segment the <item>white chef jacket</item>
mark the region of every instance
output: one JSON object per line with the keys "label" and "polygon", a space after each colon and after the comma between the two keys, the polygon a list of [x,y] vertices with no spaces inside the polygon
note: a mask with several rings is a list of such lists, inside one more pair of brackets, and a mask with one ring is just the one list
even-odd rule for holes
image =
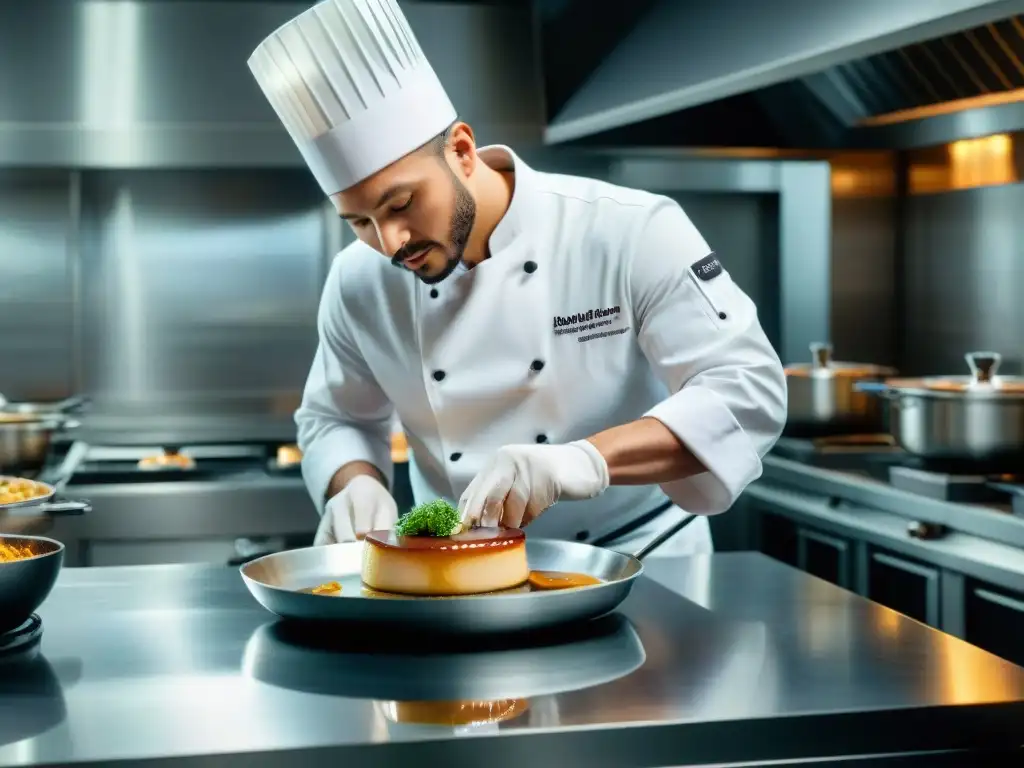
{"label": "white chef jacket", "polygon": [[[442,497],[456,504],[471,480],[501,446],[520,443],[566,443],[649,415],[663,422],[708,468],[703,474],[658,486],[613,486],[594,500],[556,503],[529,526],[530,536],[592,541],[609,535],[636,542],[643,532],[615,533],[649,511],[667,505],[670,515],[702,515],[682,532],[674,551],[710,551],[707,516],[727,510],[747,485],[761,474],[761,459],[778,438],[786,417],[786,388],[782,364],[760,326],[754,304],[734,282],[680,206],[670,198],[586,178],[537,172],[503,145],[481,148],[479,158],[496,170],[514,170],[515,182],[511,204],[489,239],[490,259],[429,286],[362,242],[353,243],[338,253],[327,277],[318,314],[319,342],[296,417],[304,480],[321,514],[328,482],[341,466],[355,460],[369,461],[394,481],[389,439],[396,412],[410,446],[410,477],[415,503]],[[647,534],[665,524],[657,519],[646,527]]]}

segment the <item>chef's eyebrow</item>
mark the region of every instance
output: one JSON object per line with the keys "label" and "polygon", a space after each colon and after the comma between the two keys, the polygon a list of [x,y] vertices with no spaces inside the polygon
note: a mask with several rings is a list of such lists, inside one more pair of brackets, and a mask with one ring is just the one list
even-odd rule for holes
{"label": "chef's eyebrow", "polygon": [[[392,198],[403,192],[408,190],[411,185],[407,183],[400,183],[392,186],[385,190],[373,207],[373,211],[383,206]],[[354,214],[340,213],[340,218],[347,220],[353,220],[365,218],[365,216],[360,214]]]}

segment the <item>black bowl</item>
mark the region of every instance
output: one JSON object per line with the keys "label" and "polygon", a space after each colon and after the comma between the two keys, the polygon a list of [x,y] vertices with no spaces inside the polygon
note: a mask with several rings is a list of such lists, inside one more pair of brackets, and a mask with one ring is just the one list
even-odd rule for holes
{"label": "black bowl", "polygon": [[65,549],[64,545],[58,541],[44,537],[30,536],[0,535],[0,543],[30,547],[33,553],[32,557],[11,561],[0,561],[0,634],[10,631],[25,622],[48,597],[62,568]]}

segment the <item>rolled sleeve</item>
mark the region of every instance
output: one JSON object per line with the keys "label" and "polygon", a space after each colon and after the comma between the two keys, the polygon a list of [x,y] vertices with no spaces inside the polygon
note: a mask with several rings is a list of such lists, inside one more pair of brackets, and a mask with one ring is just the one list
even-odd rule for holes
{"label": "rolled sleeve", "polygon": [[783,366],[760,325],[754,303],[733,281],[724,267],[708,280],[699,280],[691,267],[712,255],[712,251],[677,203],[666,199],[653,212],[640,233],[630,272],[630,293],[641,349],[671,394],[644,415],[661,421],[701,462],[708,471],[660,486],[675,504],[694,514],[717,514],[729,508],[746,487],[762,473],[761,459],[780,436],[786,417],[786,390]]}
{"label": "rolled sleeve", "polygon": [[298,429],[298,444],[303,453],[302,471],[305,484],[319,513],[323,514],[328,486],[335,473],[347,463],[363,461],[375,466],[387,480],[389,487],[393,487],[393,465],[391,457],[392,404],[374,377],[354,340],[351,325],[347,320],[340,288],[340,259],[336,259],[325,285],[318,315],[319,342],[295,418]]}

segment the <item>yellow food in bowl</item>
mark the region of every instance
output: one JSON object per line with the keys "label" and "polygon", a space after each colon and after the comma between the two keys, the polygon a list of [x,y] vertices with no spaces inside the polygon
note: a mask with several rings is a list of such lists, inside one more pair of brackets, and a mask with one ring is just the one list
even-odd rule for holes
{"label": "yellow food in bowl", "polygon": [[11,562],[36,556],[29,546],[12,542],[6,542],[0,538],[0,563],[7,562]]}
{"label": "yellow food in bowl", "polygon": [[26,479],[16,478],[0,478],[0,505],[25,501],[47,495],[49,490],[46,486]]}

